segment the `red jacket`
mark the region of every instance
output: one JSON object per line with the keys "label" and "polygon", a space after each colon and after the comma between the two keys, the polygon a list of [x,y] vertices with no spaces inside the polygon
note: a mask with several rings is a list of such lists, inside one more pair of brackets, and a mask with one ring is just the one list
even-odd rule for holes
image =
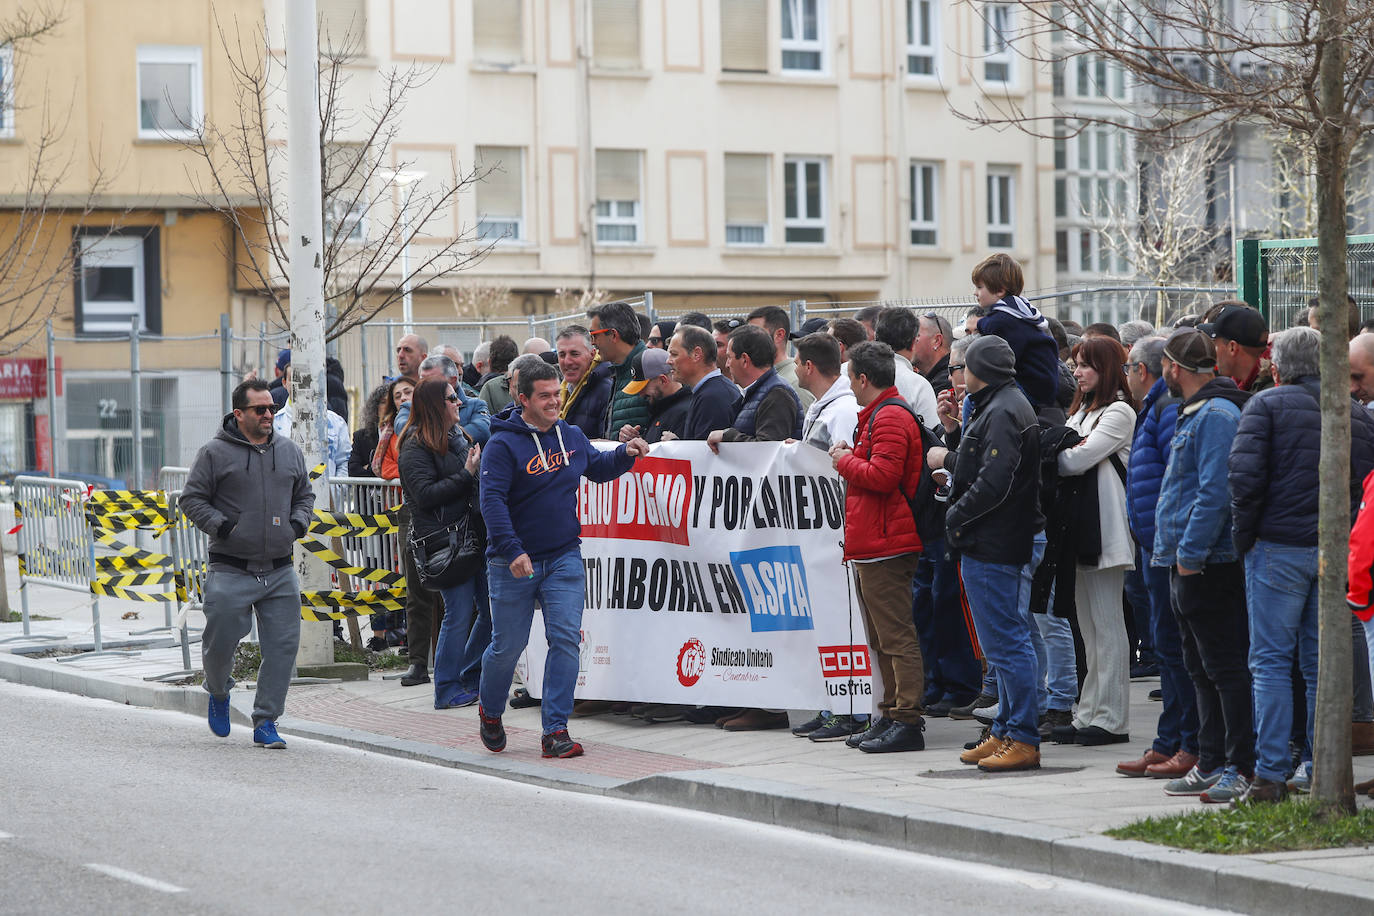
{"label": "red jacket", "polygon": [[[880,394],[858,415],[857,438],[853,452],[840,460],[837,470],[846,483],[844,559],[874,559],[921,551],[922,547],[911,510],[903,492],[915,495],[924,458],[920,431],[910,411],[891,405],[873,413],[880,403],[889,398],[901,398],[894,385]],[[869,435],[869,417],[873,418],[871,439]]]}
{"label": "red jacket", "polygon": [[1351,531],[1348,562],[1348,587],[1347,602],[1355,616],[1366,622],[1374,618],[1374,471],[1363,481],[1363,497],[1357,517]]}

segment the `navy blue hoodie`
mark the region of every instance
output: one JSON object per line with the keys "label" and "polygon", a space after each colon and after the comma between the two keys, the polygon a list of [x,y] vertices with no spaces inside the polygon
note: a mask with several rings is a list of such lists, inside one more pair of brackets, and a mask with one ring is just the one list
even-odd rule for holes
{"label": "navy blue hoodie", "polygon": [[629,470],[635,463],[623,444],[610,453],[597,450],[581,430],[561,419],[546,432],[540,432],[525,421],[518,407],[508,415],[492,418],[490,439],[482,453],[480,504],[488,535],[487,557],[509,564],[524,552],[534,561],[551,558],[580,545],[580,524],[576,510],[578,487],[583,476],[595,482],[608,482]]}
{"label": "navy blue hoodie", "polygon": [[1036,408],[1054,406],[1059,388],[1059,368],[1058,349],[1053,337],[1049,334],[1046,320],[1028,301],[1018,296],[1007,295],[993,305],[989,314],[977,322],[978,334],[1002,337],[1011,347],[1016,359],[1016,380]]}

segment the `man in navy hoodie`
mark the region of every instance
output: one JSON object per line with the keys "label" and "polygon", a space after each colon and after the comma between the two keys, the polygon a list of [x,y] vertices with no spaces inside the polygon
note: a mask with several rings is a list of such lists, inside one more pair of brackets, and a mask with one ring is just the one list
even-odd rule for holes
{"label": "man in navy hoodie", "polygon": [[648,445],[638,437],[609,452],[599,452],[580,429],[559,419],[560,397],[558,373],[551,365],[539,361],[520,369],[516,389],[517,407],[509,416],[492,419],[491,436],[481,458],[480,505],[488,532],[487,569],[493,614],[491,643],[484,654],[479,691],[480,738],[489,750],[499,753],[507,744],[501,718],[517,661],[527,643],[537,598],[541,607],[548,647],[542,695],[542,756],[566,758],[583,754],[583,747],[569,737],[567,726],[576,682],[585,579],[576,502],[581,477],[604,483],[630,470],[636,457],[648,454]]}
{"label": "man in navy hoodie", "polygon": [[988,313],[977,321],[977,333],[986,336],[997,336],[1007,341],[1014,353],[1016,366],[1016,381],[1037,410],[1055,406],[1060,383],[1058,348],[1049,332],[1047,319],[1021,295],[1024,285],[1024,275],[1019,263],[1007,254],[993,254],[975,266],[971,277],[979,305]]}

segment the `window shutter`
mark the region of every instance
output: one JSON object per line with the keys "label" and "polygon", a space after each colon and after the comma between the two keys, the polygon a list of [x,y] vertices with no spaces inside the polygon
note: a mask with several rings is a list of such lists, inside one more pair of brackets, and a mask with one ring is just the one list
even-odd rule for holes
{"label": "window shutter", "polygon": [[502,63],[517,63],[523,61],[522,34],[522,3],[517,0],[474,0],[474,46],[477,59],[484,61]]}
{"label": "window shutter", "polygon": [[597,175],[596,192],[597,200],[609,200],[638,201],[640,196],[639,183],[639,152],[632,150],[596,150],[596,171]]}
{"label": "window shutter", "polygon": [[596,66],[628,68],[640,66],[640,29],[638,0],[593,0],[592,14],[593,22],[593,58]]}
{"label": "window shutter", "polygon": [[317,17],[319,25],[319,39],[321,47],[331,52],[346,52],[356,57],[366,53],[366,0],[317,0]]}
{"label": "window shutter", "polygon": [[482,147],[477,150],[480,168],[488,171],[477,187],[477,206],[479,218],[520,219],[522,214],[522,152],[520,148]]}
{"label": "window shutter", "polygon": [[767,54],[768,24],[766,0],[721,0],[721,43],[722,69],[728,71],[766,72],[768,68]]}
{"label": "window shutter", "polygon": [[727,224],[759,224],[768,222],[767,182],[768,157],[764,155],[727,154],[725,158],[725,220]]}

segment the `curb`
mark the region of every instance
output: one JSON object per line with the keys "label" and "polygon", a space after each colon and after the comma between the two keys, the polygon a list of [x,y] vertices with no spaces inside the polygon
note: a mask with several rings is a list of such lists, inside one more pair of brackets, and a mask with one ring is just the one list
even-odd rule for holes
{"label": "curb", "polygon": [[[280,722],[282,730],[292,735],[545,787],[666,805],[935,856],[1028,871],[1159,898],[1248,913],[1322,912],[1324,916],[1363,916],[1374,910],[1374,882],[1276,864],[1252,857],[1196,853],[1057,827],[806,787],[713,770],[661,774],[627,782],[325,724],[287,718]],[[206,703],[198,690],[106,678],[21,656],[0,653],[0,680],[142,707],[171,710],[203,718]],[[230,704],[238,724],[251,724],[251,705]]]}

